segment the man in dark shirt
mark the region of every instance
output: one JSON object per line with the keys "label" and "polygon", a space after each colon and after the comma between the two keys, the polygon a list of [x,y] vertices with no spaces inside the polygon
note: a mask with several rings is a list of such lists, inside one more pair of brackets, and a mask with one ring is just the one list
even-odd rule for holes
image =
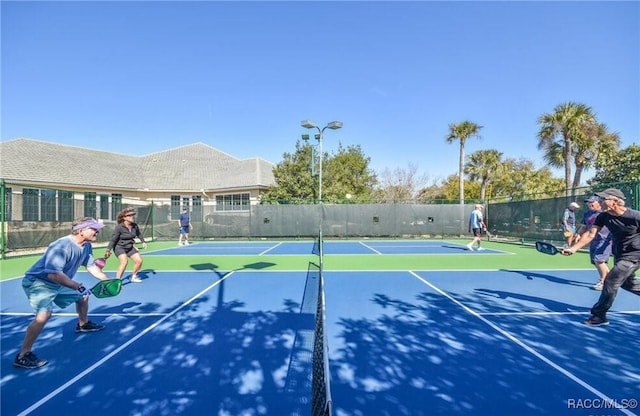
{"label": "man in dark shirt", "polygon": [[603,212],[595,220],[594,225],[576,244],[562,250],[562,254],[571,255],[581,248],[589,244],[595,237],[602,227],[606,226],[610,231],[613,245],[612,249],[615,265],[609,272],[599,299],[591,310],[592,316],[584,322],[591,326],[609,325],[606,315],[613,303],[620,287],[640,296],[640,281],[635,279],[635,273],[640,267],[640,212],[626,207],[624,193],[618,189],[612,188],[594,194],[603,199]]}
{"label": "man in dark shirt", "polygon": [[188,210],[185,206],[180,215],[178,220],[179,226],[179,238],[178,245],[182,245],[183,238],[184,236],[184,245],[189,245],[189,232],[192,227]]}

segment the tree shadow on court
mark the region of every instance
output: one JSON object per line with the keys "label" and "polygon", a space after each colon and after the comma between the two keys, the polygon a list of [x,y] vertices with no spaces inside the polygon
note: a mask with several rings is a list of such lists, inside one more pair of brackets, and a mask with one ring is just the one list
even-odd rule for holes
{"label": "tree shadow on court", "polygon": [[565,279],[549,274],[528,271],[526,270],[498,269],[502,271],[519,274],[523,276],[529,280],[538,279],[542,279],[547,280],[553,283],[577,286],[591,288],[593,285],[593,283],[587,283],[582,281],[578,281],[569,279]]}
{"label": "tree shadow on court", "polygon": [[[360,319],[338,319],[329,332],[336,334],[329,338],[338,344],[331,351],[331,384],[335,415],[471,415],[475,416],[492,415],[589,414],[592,409],[568,409],[567,400],[595,398],[594,394],[557,370],[556,365],[615,399],[636,398],[640,363],[635,359],[639,345],[636,337],[640,324],[632,315],[616,315],[616,324],[606,329],[585,327],[575,315],[500,315],[485,317],[475,316],[441,295],[429,292],[418,294],[413,302],[391,298],[383,294],[376,294],[370,301],[378,311]],[[494,297],[468,297],[452,295],[464,305],[474,302],[486,306],[481,310],[491,310]],[[576,310],[575,306],[558,302],[548,306],[564,310]],[[540,356],[528,352],[519,342],[535,350]],[[329,295],[326,305],[330,311],[332,301]]]}
{"label": "tree shadow on court", "polygon": [[[3,393],[22,400],[2,400],[2,414],[16,414],[112,352],[118,352],[73,384],[61,395],[42,405],[35,414],[53,414],[63,406],[68,415],[79,414],[105,415],[122,414],[168,415],[230,415],[253,414],[278,415],[310,415],[312,334],[314,326],[314,314],[301,313],[301,302],[286,298],[280,299],[280,306],[268,311],[241,311],[244,304],[240,299],[224,299],[220,295],[224,281],[190,302],[180,302],[170,305],[152,302],[126,302],[118,306],[95,308],[96,313],[120,312],[127,308],[139,311],[174,311],[170,317],[148,316],[115,316],[109,320],[106,331],[93,334],[74,334],[69,319],[60,318],[51,320],[38,344],[38,351],[45,352],[51,363],[40,370],[21,371],[10,366],[27,322],[24,317],[3,317],[2,341],[16,346],[3,361],[4,378]],[[166,293],[180,290],[181,281],[174,279],[166,283]],[[253,263],[243,267],[254,270],[269,267],[271,263]],[[217,276],[225,276],[212,267]],[[5,330],[13,332],[10,337]]]}

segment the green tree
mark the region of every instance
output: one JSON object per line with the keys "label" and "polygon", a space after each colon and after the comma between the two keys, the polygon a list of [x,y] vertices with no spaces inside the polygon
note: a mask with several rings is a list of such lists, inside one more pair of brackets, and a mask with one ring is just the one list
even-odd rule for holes
{"label": "green tree", "polygon": [[599,154],[595,165],[596,172],[593,178],[587,182],[592,186],[599,184],[612,184],[620,182],[636,181],[640,179],[640,145],[633,144],[621,150],[607,149],[603,149]]}
{"label": "green tree", "polygon": [[377,177],[375,173],[369,166],[370,162],[370,158],[365,156],[359,145],[344,147],[340,143],[337,153],[326,160],[323,171],[324,178],[323,182],[323,200],[326,202],[345,202],[346,199],[355,202],[369,200],[371,199],[373,190],[377,183]]}
{"label": "green tree", "polygon": [[483,128],[477,124],[470,121],[464,121],[457,124],[449,124],[449,132],[446,138],[447,143],[452,143],[458,140],[460,145],[459,154],[458,178],[459,182],[459,198],[460,204],[464,204],[464,172],[465,150],[465,144],[467,139],[474,136],[480,138],[479,131]]}
{"label": "green tree", "polygon": [[564,189],[562,179],[554,178],[550,169],[546,166],[540,169],[536,169],[533,162],[527,159],[522,159],[518,160],[509,158],[502,162],[502,167],[492,182],[493,187],[492,194],[494,199],[508,198],[507,199],[521,198],[525,195],[533,195],[537,194],[541,197],[555,195],[559,189]]}
{"label": "green tree", "polygon": [[603,123],[587,123],[583,126],[584,130],[583,135],[580,135],[580,139],[576,141],[574,159],[576,170],[572,188],[576,188],[580,186],[581,176],[584,170],[593,167],[598,159],[600,153],[619,150],[620,143],[619,133],[609,132],[608,127]]}
{"label": "green tree", "polygon": [[584,104],[568,102],[557,105],[552,113],[545,113],[538,118],[540,129],[538,133],[538,148],[544,151],[544,159],[553,167],[564,167],[565,175],[565,187],[567,197],[572,193],[572,166],[574,155],[591,147],[593,139],[588,137],[586,133],[589,126],[597,122],[591,108]]}
{"label": "green tree", "polygon": [[490,149],[486,150],[480,150],[475,152],[470,155],[465,166],[465,172],[471,182],[480,182],[480,193],[479,197],[481,201],[485,201],[487,186],[492,182],[493,178],[500,170],[502,166],[501,160],[502,156],[502,153],[494,149]]}
{"label": "green tree", "polygon": [[[369,199],[376,182],[376,174],[369,168],[370,158],[366,157],[359,146],[344,147],[340,145],[337,153],[331,156],[325,152],[323,162],[323,202],[344,202],[348,193],[355,201]],[[261,198],[264,203],[312,203],[318,200],[318,178],[316,165],[320,156],[316,154],[315,147],[307,143],[302,144],[298,140],[294,153],[284,153],[282,161],[277,164],[273,171],[275,183]]]}
{"label": "green tree", "polygon": [[310,144],[302,144],[299,140],[296,144],[295,152],[291,153],[284,153],[283,160],[276,165],[273,171],[275,183],[262,195],[261,200],[268,203],[276,203],[283,202],[287,203],[300,202],[311,203],[317,199],[317,177],[312,175],[312,156],[314,149]]}

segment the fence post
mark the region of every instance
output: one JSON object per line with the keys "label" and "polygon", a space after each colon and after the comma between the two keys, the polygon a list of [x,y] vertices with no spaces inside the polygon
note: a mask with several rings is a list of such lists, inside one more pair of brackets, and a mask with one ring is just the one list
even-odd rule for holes
{"label": "fence post", "polygon": [[4,179],[0,179],[0,234],[0,259],[4,259],[5,257],[6,238],[5,237],[6,213],[6,184]]}

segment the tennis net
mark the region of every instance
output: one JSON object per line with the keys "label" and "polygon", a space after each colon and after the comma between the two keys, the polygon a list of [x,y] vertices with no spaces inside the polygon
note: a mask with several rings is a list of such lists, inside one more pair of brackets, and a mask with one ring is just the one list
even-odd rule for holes
{"label": "tennis net", "polygon": [[[314,253],[318,255],[319,260],[317,265],[310,263],[309,274],[317,278],[317,302],[315,316],[314,339],[312,365],[312,416],[332,416],[332,403],[330,389],[330,376],[328,356],[328,347],[326,329],[325,298],[323,271],[323,249],[322,232],[320,232],[318,239],[314,247]],[[308,279],[307,284],[313,281],[313,279]]]}

